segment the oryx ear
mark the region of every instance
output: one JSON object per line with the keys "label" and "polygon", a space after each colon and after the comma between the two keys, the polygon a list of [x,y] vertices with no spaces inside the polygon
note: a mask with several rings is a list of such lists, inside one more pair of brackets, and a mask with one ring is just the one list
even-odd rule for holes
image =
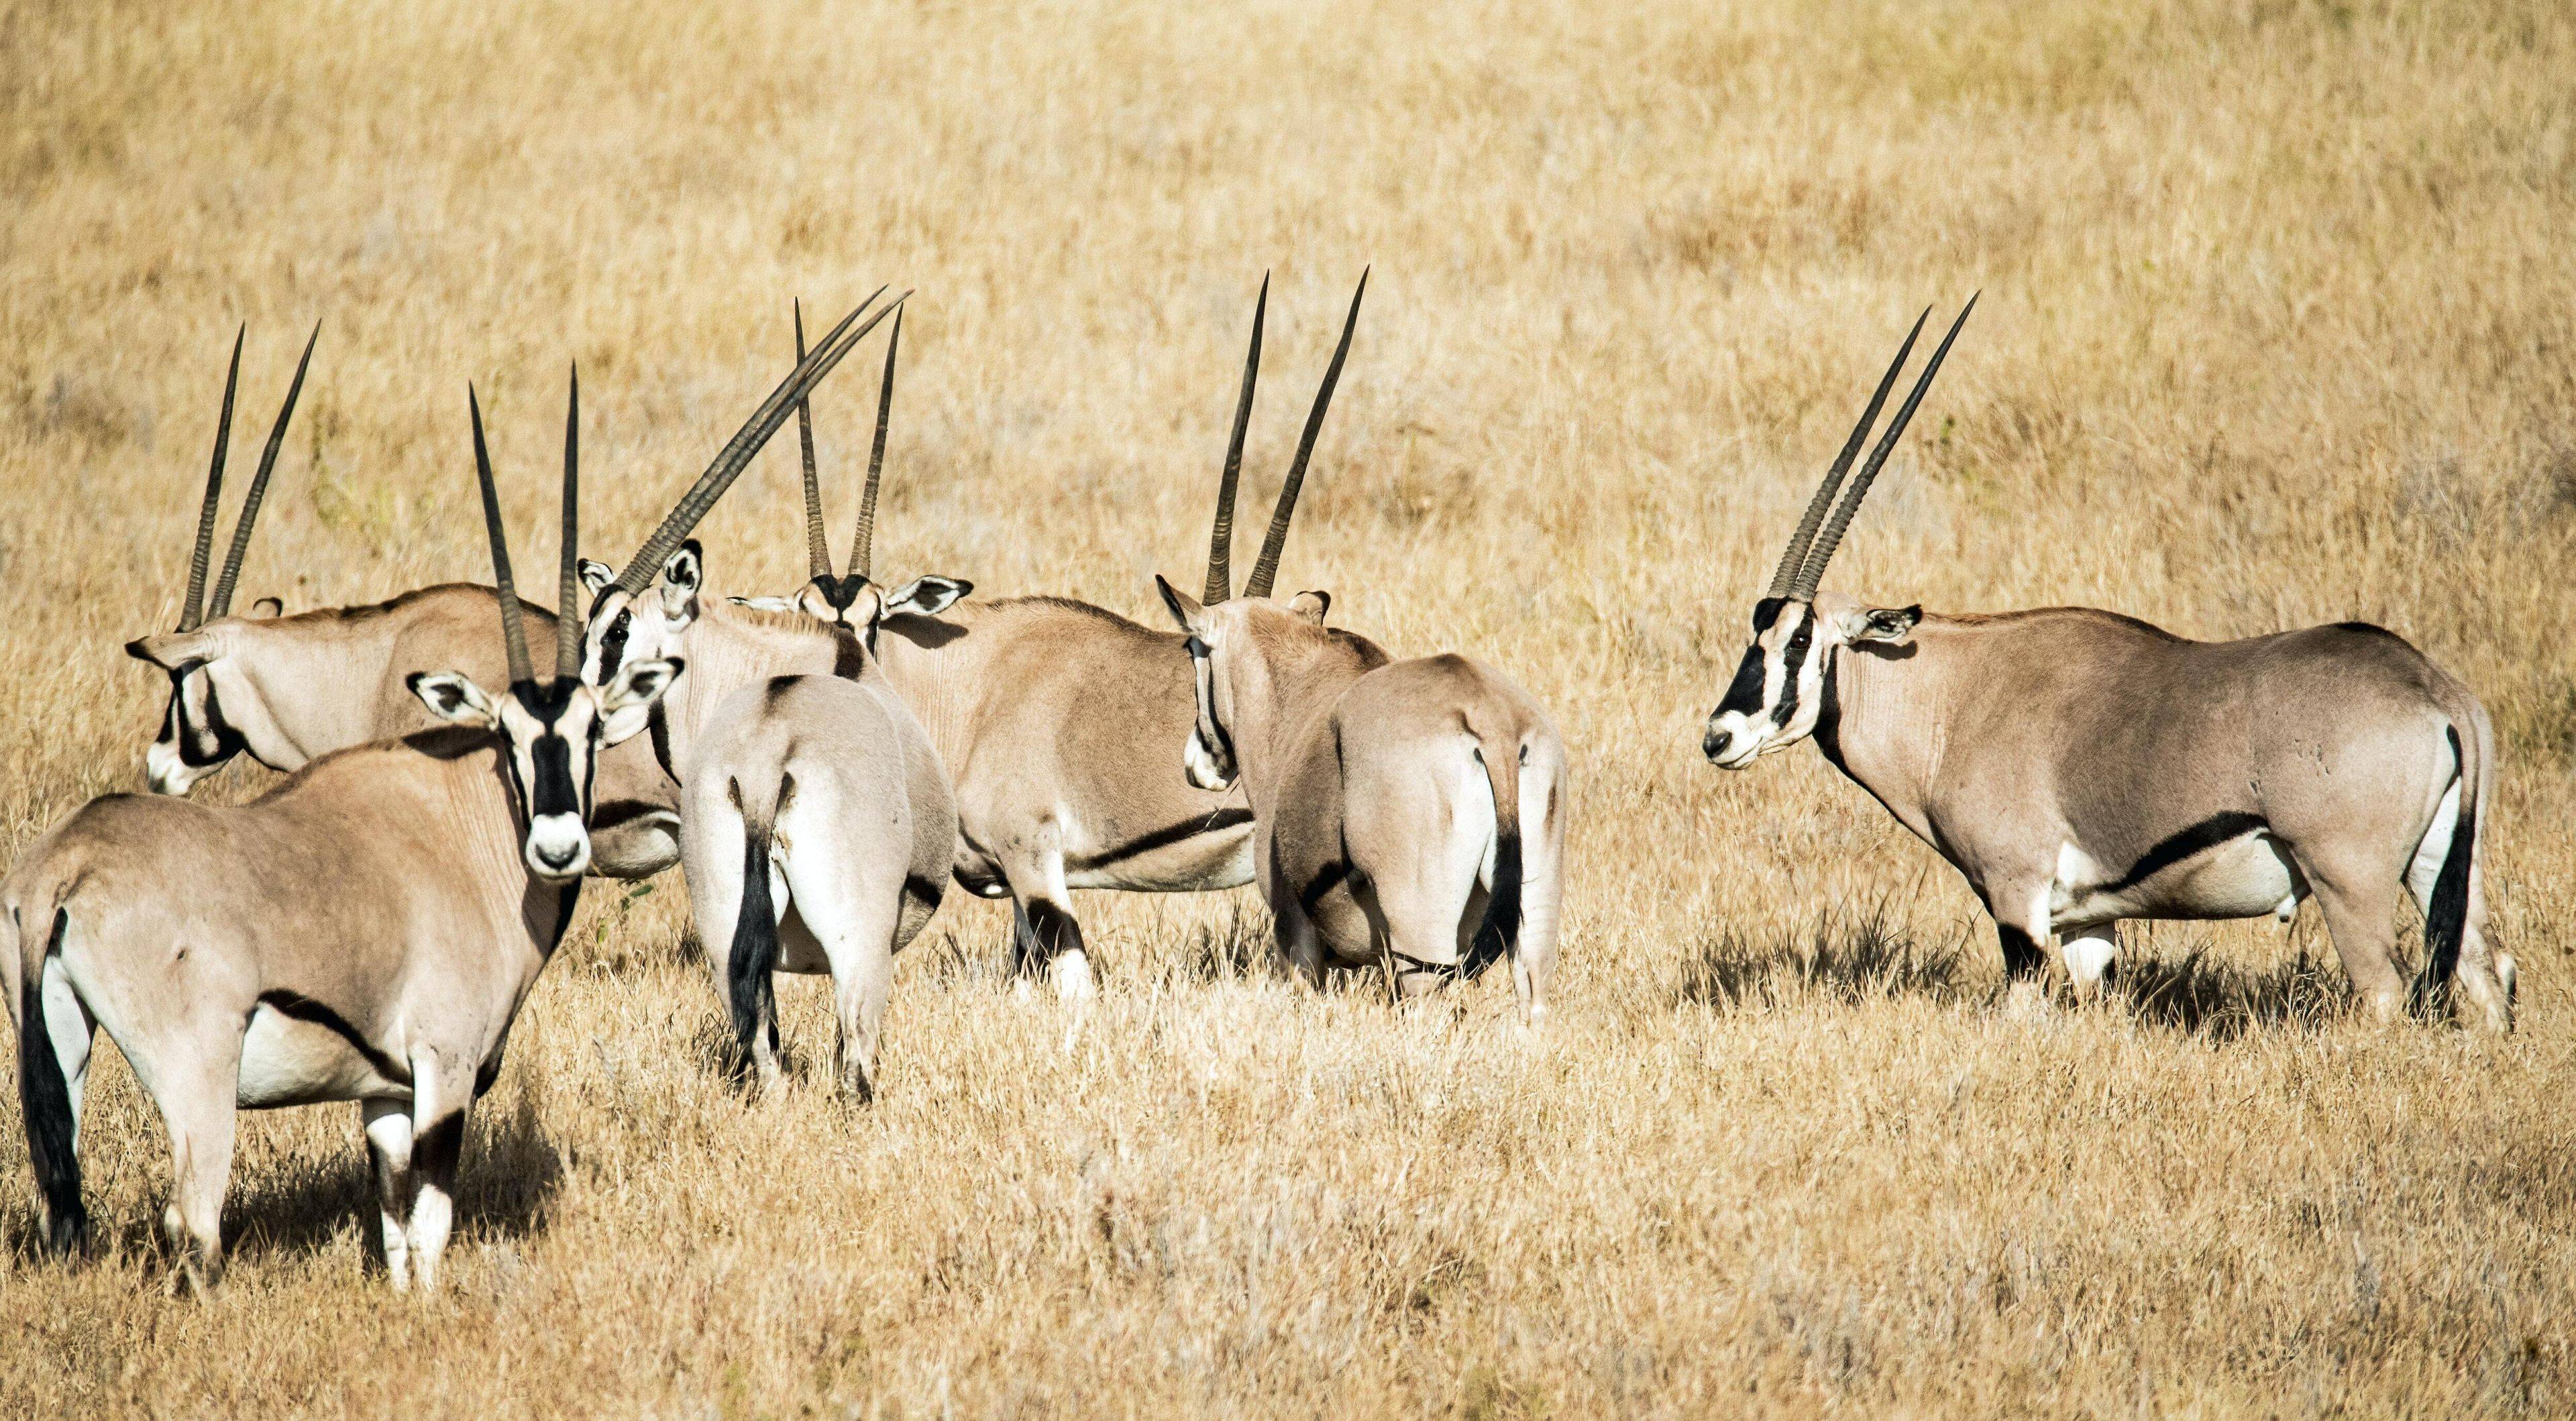
{"label": "oryx ear", "polygon": [[173,673],[180,672],[191,663],[201,663],[212,658],[215,652],[212,635],[202,630],[188,633],[161,633],[137,639],[126,644],[125,651],[133,658],[149,662]]}
{"label": "oryx ear", "polygon": [[1187,633],[1195,633],[1198,621],[1205,612],[1202,604],[1174,586],[1157,573],[1155,580],[1160,596],[1179,629]]}
{"label": "oryx ear", "polygon": [[810,580],[788,599],[777,599],[780,610],[790,610],[827,623],[835,622],[841,619],[841,610],[832,604],[830,595],[818,580]]}
{"label": "oryx ear", "polygon": [[753,610],[769,612],[792,612],[798,610],[798,603],[794,599],[768,596],[730,596],[726,599],[729,604]]}
{"label": "oryx ear", "polygon": [[1899,646],[1908,640],[1922,616],[1920,604],[1901,608],[1863,608],[1843,613],[1838,619],[1837,629],[1846,643],[1872,642]]}
{"label": "oryx ear", "polygon": [[1323,591],[1301,591],[1290,601],[1289,608],[1293,613],[1315,625],[1322,625],[1331,603],[1331,594]]}
{"label": "oryx ear", "polygon": [[666,615],[673,620],[684,624],[694,620],[697,614],[697,600],[703,576],[703,553],[699,539],[688,539],[666,562],[661,573],[661,595]]}
{"label": "oryx ear", "polygon": [[415,672],[406,678],[406,685],[436,716],[452,724],[478,728],[489,728],[498,724],[498,708],[479,685],[470,678],[456,672]]}
{"label": "oryx ear", "polygon": [[971,593],[974,585],[969,581],[934,575],[926,575],[916,578],[885,599],[879,617],[901,613],[935,616]]}
{"label": "oryx ear", "polygon": [[255,600],[246,616],[252,619],[273,619],[282,615],[283,611],[282,599],[274,596],[265,596]]}
{"label": "oryx ear", "polygon": [[678,658],[635,661],[623,666],[601,695],[600,743],[604,747],[618,745],[647,727],[652,705],[659,700],[685,668],[685,662]]}
{"label": "oryx ear", "polygon": [[615,580],[616,572],[606,564],[595,559],[583,558],[578,561],[578,577],[586,592],[595,597]]}

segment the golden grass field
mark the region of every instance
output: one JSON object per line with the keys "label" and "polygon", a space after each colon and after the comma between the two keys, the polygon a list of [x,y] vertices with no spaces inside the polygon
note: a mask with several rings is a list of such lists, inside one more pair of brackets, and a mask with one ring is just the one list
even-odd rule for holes
{"label": "golden grass field", "polygon": [[[1501,977],[1399,1013],[1364,983],[1320,996],[1269,975],[1258,898],[1083,897],[1105,992],[1087,1026],[1010,988],[1004,911],[957,898],[903,960],[877,1104],[844,1109],[819,1070],[757,1108],[729,1088],[677,881],[593,885],[474,1129],[445,1295],[398,1299],[380,1278],[356,1111],[307,1108],[247,1120],[227,1217],[233,1272],[210,1302],[164,1298],[161,1126],[108,1052],[84,1145],[102,1253],[76,1270],[43,1261],[14,1092],[0,1129],[0,1414],[512,1416],[1459,1415],[2563,1415],[2576,1401],[2576,1145],[2570,1145],[2576,716],[2576,13],[2554,0],[2439,6],[2275,0],[1324,4],[37,4],[0,4],[0,744],[11,849],[95,793],[136,788],[167,682],[118,648],[172,618],[233,324],[251,325],[235,470],[247,470],[307,326],[323,321],[313,378],[242,586],[303,609],[484,575],[463,397],[480,386],[524,569],[547,569],[565,363],[582,362],[590,552],[620,561],[789,362],[788,299],[837,312],[885,280],[912,287],[878,566],[972,577],[981,596],[1060,591],[1160,624],[1149,574],[1195,579],[1253,289],[1277,272],[1246,519],[1262,518],[1355,277],[1374,263],[1370,301],[1281,578],[1400,653],[1472,650],[1550,705],[1577,759],[1559,1016],[1535,1043],[1514,1031]],[[2522,1031],[2508,1040],[2356,1021],[2318,920],[2134,931],[2114,1002],[2023,1021],[2000,1010],[1993,938],[1956,876],[1808,748],[1726,776],[1696,746],[1780,542],[1906,322],[1983,288],[1983,304],[1830,578],[1841,589],[1953,611],[2096,603],[2213,639],[2355,617],[2397,628],[2486,698],[2507,758],[2485,845],[2496,940],[2522,963]],[[784,592],[802,575],[794,459],[783,439],[705,526],[718,589]],[[845,525],[871,407],[874,340],[816,402],[835,529]],[[829,1047],[821,987],[788,982],[789,1035],[810,1063]],[[245,765],[210,788],[238,798],[272,778]]]}

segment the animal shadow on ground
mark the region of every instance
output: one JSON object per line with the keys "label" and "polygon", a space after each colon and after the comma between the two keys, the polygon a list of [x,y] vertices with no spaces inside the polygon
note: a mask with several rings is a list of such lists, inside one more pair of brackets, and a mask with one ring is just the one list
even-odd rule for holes
{"label": "animal shadow on ground", "polygon": [[2294,957],[2259,967],[2209,959],[2210,944],[2204,939],[2178,960],[2132,955],[2134,944],[2128,942],[2108,981],[2108,997],[2136,1022],[2226,1043],[2257,1029],[2278,1027],[2307,1032],[2320,1030],[2350,1008],[2350,993],[2338,965],[2312,955],[2303,941]]}
{"label": "animal shadow on ground", "polygon": [[1730,926],[1709,937],[1684,963],[1673,991],[1676,1002],[1706,1005],[1728,1012],[1777,1008],[1821,999],[1847,1003],[1916,996],[1948,1005],[1971,995],[1963,976],[1963,956],[1969,933],[1963,928],[1940,942],[1924,942],[1891,917],[1884,900],[1863,909],[1827,909],[1807,933],[1754,941]]}
{"label": "animal shadow on ground", "polygon": [[[263,1171],[237,1157],[224,1208],[226,1254],[233,1264],[289,1258],[327,1251],[344,1230],[357,1229],[373,1272],[384,1267],[371,1163],[362,1138],[357,1137],[353,1105],[311,1107],[350,1112],[352,1140],[345,1155],[296,1159],[284,1170]],[[562,1156],[542,1126],[531,1094],[523,1089],[507,1100],[489,1096],[472,1115],[459,1173],[455,1217],[456,1241],[495,1237],[520,1240],[543,1233],[565,1173]],[[168,1155],[157,1121],[147,1129],[152,1143],[142,1163],[154,1182],[147,1208],[106,1213],[93,1196],[94,1254],[170,1260],[159,1216],[167,1195]],[[12,1207],[0,1218],[0,1246],[24,1266],[46,1260],[40,1212],[32,1207]]]}

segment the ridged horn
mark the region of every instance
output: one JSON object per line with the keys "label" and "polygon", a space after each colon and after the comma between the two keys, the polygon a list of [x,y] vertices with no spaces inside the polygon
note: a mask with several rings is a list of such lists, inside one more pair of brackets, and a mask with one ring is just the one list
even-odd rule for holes
{"label": "ridged horn", "polygon": [[571,366],[566,422],[561,509],[560,573],[556,625],[556,680],[578,677],[582,658],[582,621],[578,613],[580,586],[578,570],[579,492],[578,467],[579,408],[578,401],[578,362]]}
{"label": "ridged horn", "polygon": [[207,606],[205,617],[227,616],[237,579],[273,467],[278,457],[302,388],[319,330],[318,320],[300,359],[290,389],[264,449],[262,458],[238,515],[227,557]]}
{"label": "ridged horn", "polygon": [[1765,593],[1766,599],[1789,596],[1807,560],[1807,554],[1845,475],[1849,471],[1928,318],[1931,308],[1927,306],[1905,339],[1844,446],[1806,508]]}
{"label": "ridged horn", "polygon": [[852,347],[910,295],[909,291],[853,329],[876,295],[844,317],[761,404],[619,574],[615,584],[631,594],[639,593],[784,421],[789,409],[832,371]]}
{"label": "ridged horn", "polygon": [[231,359],[191,563],[177,630],[184,633],[195,629],[201,623],[200,613],[218,516],[222,478],[226,463],[246,327],[239,327]]}
{"label": "ridged horn", "polygon": [[515,589],[503,525],[477,397],[469,383],[469,404],[476,467],[487,535],[494,566],[494,578],[507,655],[510,684],[515,686],[535,679],[526,643],[521,607]]}
{"label": "ridged horn", "polygon": [[[802,489],[805,509],[810,578],[828,577],[832,571],[824,527],[809,400],[798,400],[797,411],[801,457]],[[793,305],[796,357],[800,365],[808,355],[801,321],[801,300]]]}
{"label": "ridged horn", "polygon": [[1370,273],[1365,267],[1346,317],[1346,323],[1303,430],[1296,454],[1273,514],[1273,518],[1254,569],[1245,584],[1244,596],[1268,597],[1311,454],[1344,365]]}
{"label": "ridged horn", "polygon": [[1981,293],[1976,293],[1970,299],[1938,345],[1920,376],[1816,541],[1791,594],[1799,600],[1812,599],[1828,564],[1858,507],[1915,412]]}
{"label": "ridged horn", "polygon": [[1230,562],[1234,512],[1243,450],[1256,391],[1270,277],[1266,271],[1257,300],[1250,342],[1222,473],[1212,533],[1204,599],[1206,606],[1220,603],[1232,596]]}
{"label": "ridged horn", "polygon": [[872,537],[882,466],[887,443],[891,403],[903,317],[898,311],[889,339],[870,458],[847,572],[863,578],[872,577]]}

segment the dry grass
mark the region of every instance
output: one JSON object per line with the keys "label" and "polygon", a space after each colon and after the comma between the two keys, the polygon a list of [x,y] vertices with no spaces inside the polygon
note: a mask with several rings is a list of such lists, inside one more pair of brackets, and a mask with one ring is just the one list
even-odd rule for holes
{"label": "dry grass", "polygon": [[[78,1272],[36,1262],[24,1185],[0,1201],[0,1413],[544,1415],[2128,1413],[2561,1414],[2576,1401],[2576,1147],[2568,1143],[2576,421],[2576,14],[2552,0],[2449,6],[2230,2],[1265,5],[304,4],[0,6],[0,566],[17,595],[0,657],[5,832],[14,846],[93,792],[135,786],[162,685],[115,648],[168,618],[231,323],[252,322],[246,426],[267,418],[305,323],[326,321],[309,400],[244,589],[315,606],[477,572],[462,385],[481,382],[529,563],[539,566],[563,362],[584,364],[597,550],[623,552],[785,362],[787,297],[845,304],[882,279],[916,284],[880,561],[1151,612],[1148,572],[1193,570],[1252,286],[1276,266],[1271,391],[1253,456],[1267,497],[1352,277],[1378,277],[1284,585],[1332,587],[1339,619],[1405,650],[1475,649],[1551,704],[1582,758],[1561,1031],[1524,1044],[1493,985],[1399,1016],[1364,990],[1316,996],[1244,970],[1262,926],[1244,901],[1087,898],[1107,995],[1079,1040],[996,977],[1000,915],[961,903],[908,956],[890,1022],[886,1097],[851,1114],[812,1080],[759,1110],[727,1094],[712,1048],[713,995],[680,946],[679,887],[593,889],[577,943],[538,988],[475,1139],[449,1297],[397,1301],[370,1272],[354,1111],[256,1117],[234,1175],[230,1288],[204,1307],[161,1298],[161,1133],[119,1065],[93,1097],[89,1180],[108,1250]],[[1982,286],[1986,303],[1834,576],[1841,587],[1958,610],[2096,602],[2212,637],[2357,616],[2396,626],[2482,691],[2510,757],[2489,844],[2499,935],[2524,964],[2525,1030],[2505,1043],[2354,1023],[2318,928],[2168,926],[2138,937],[2123,1004],[2022,1023],[1995,1010],[1996,954],[1962,887],[1809,750],[1724,778],[1694,748],[1777,540],[1903,321]],[[793,466],[773,455],[708,527],[720,586],[783,589],[799,568]],[[861,452],[866,380],[845,374],[818,412],[836,468]],[[28,1178],[13,1105],[0,1110],[0,1177]],[[798,983],[790,1023],[811,1056],[827,1018]]]}

